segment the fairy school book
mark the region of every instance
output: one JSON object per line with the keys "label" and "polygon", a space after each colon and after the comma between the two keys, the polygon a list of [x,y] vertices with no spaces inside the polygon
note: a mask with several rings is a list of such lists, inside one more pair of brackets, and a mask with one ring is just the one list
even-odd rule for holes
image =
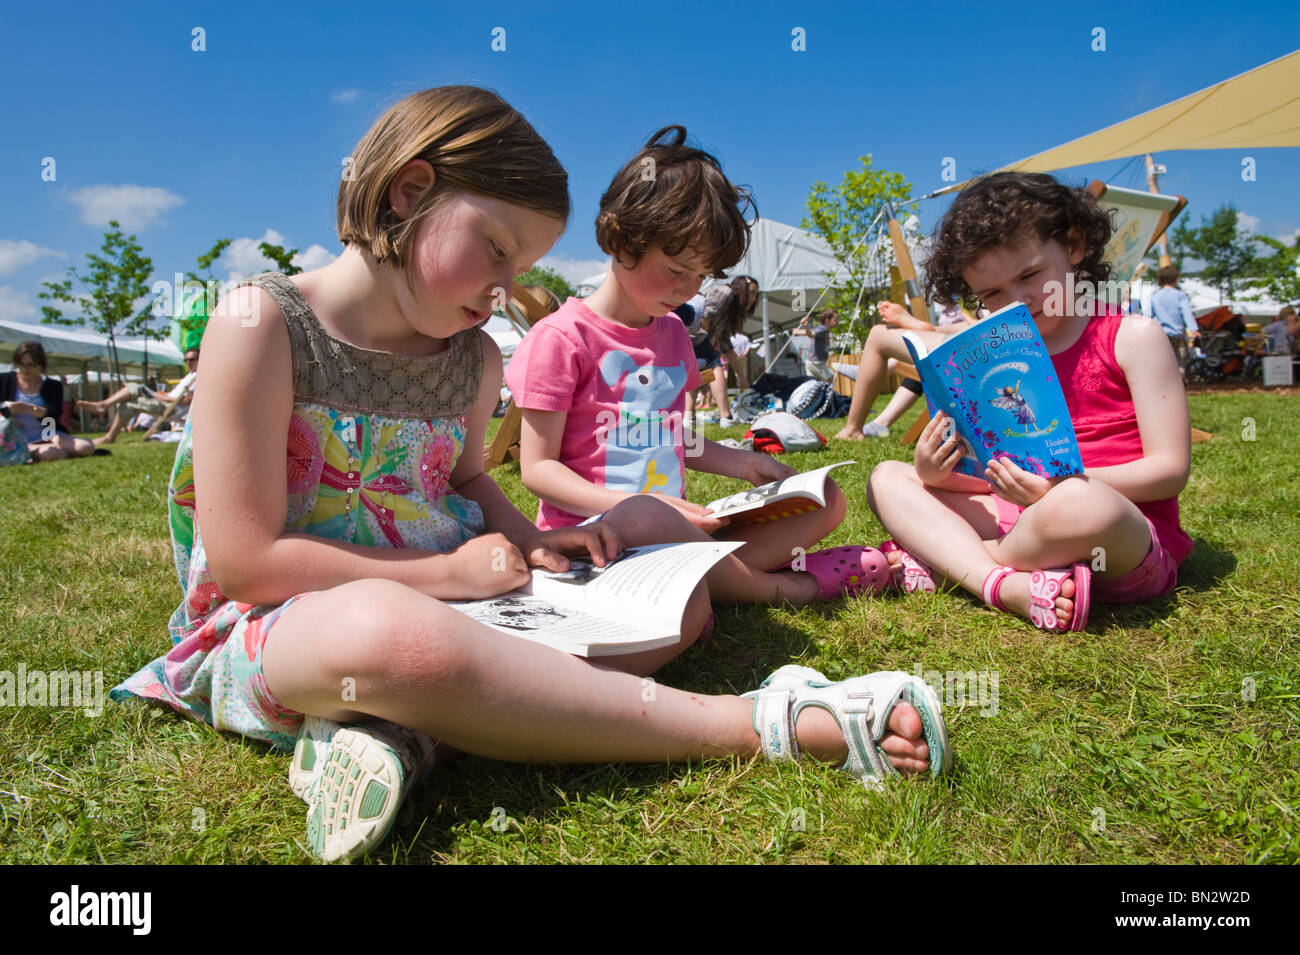
{"label": "fairy school book", "polygon": [[1026,306],[1018,301],[948,339],[926,355],[919,339],[904,337],[919,374],[931,415],[940,410],[950,415],[965,449],[955,469],[982,479],[991,459],[1008,456],[1023,470],[1048,478],[1082,473],[1084,469],[1070,416],[1051,358]]}

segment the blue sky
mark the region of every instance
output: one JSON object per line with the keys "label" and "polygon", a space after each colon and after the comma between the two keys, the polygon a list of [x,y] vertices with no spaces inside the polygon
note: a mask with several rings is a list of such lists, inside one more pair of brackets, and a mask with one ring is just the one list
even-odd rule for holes
{"label": "blue sky", "polygon": [[[1185,4],[910,4],[504,3],[372,4],[7,4],[0,16],[0,122],[0,318],[38,322],[40,287],[99,247],[108,217],[117,217],[137,236],[161,280],[187,268],[221,236],[237,240],[217,270],[220,278],[261,268],[254,246],[267,237],[300,249],[309,268],[337,254],[333,208],[341,161],[381,111],[404,94],[429,86],[469,82],[494,88],[529,118],[569,170],[574,209],[568,230],[545,262],[576,278],[601,268],[592,228],[599,196],[618,167],[659,127],[676,121],[719,157],[733,180],[753,187],[761,215],[798,225],[813,181],[836,182],[870,152],[877,166],[903,173],[919,195],[941,186],[941,163],[951,155],[963,179],[1104,127],[1291,52],[1300,44],[1300,6],[1271,0],[1251,5]],[[1170,171],[1160,186],[1189,197],[1191,222],[1232,201],[1258,233],[1291,237],[1300,226],[1300,149],[1259,149],[1255,182],[1242,182],[1239,151],[1184,151],[1157,155]],[[1062,178],[1144,188],[1140,160],[1066,170]],[[947,205],[931,199],[919,211],[927,231]],[[45,156],[56,160],[56,181],[40,179]],[[1092,50],[1094,27],[1106,29],[1106,51]],[[206,51],[192,51],[193,28],[204,30]],[[792,50],[794,28],[805,30],[806,51]],[[505,29],[505,51],[491,49],[496,27]]]}

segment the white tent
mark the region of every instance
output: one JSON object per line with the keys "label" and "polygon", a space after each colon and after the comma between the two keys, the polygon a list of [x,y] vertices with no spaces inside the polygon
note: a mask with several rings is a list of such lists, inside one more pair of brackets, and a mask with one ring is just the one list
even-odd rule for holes
{"label": "white tent", "polygon": [[[89,382],[94,377],[102,386],[102,376],[112,368],[107,336],[67,326],[32,324],[0,320],[0,364],[7,367],[18,344],[27,341],[38,341],[45,350],[49,364],[48,374],[71,376],[69,380]],[[184,371],[183,355],[172,342],[118,337],[115,343],[122,372],[129,378],[142,374],[146,351],[151,374],[168,370]]]}
{"label": "white tent", "polygon": [[[848,274],[836,259],[825,241],[801,229],[769,219],[760,218],[751,226],[751,241],[746,254],[728,273],[729,277],[749,275],[759,283],[760,301],[756,316],[742,329],[752,337],[771,338],[772,330],[793,324],[812,308],[827,285],[828,273],[838,282],[847,282]],[[579,295],[589,294],[605,280],[605,272],[579,282]]]}
{"label": "white tent", "polygon": [[[1194,317],[1200,317],[1222,306],[1228,306],[1235,313],[1254,320],[1264,319],[1270,320],[1276,317],[1282,306],[1265,295],[1261,295],[1260,301],[1223,298],[1217,289],[1195,278],[1184,277],[1179,280],[1178,288],[1187,295]],[[1140,299],[1144,314],[1149,314],[1151,297],[1157,288],[1155,283],[1143,280]],[[1259,290],[1243,289],[1244,293],[1254,295]]]}

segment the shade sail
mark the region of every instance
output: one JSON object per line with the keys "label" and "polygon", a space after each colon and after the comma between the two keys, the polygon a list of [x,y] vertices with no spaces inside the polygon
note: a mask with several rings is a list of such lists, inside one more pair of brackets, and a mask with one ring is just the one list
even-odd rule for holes
{"label": "shade sail", "polygon": [[[1117,124],[1003,167],[1000,171],[1047,172],[1153,152],[1202,149],[1237,149],[1300,146],[1300,50]],[[937,195],[964,188],[965,182],[932,193]]]}

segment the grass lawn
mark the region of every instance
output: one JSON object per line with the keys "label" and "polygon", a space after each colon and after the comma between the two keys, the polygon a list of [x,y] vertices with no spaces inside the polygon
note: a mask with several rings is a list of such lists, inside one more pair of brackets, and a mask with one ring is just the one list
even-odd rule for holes
{"label": "grass lawn", "polygon": [[[1193,423],[1217,436],[1193,448],[1192,480],[1182,496],[1183,525],[1197,541],[1172,598],[1138,608],[1093,607],[1088,633],[1048,635],[957,593],[854,600],[808,608],[721,608],[713,642],[687,653],[657,676],[662,683],[710,693],[750,690],[774,667],[797,660],[839,678],[879,669],[977,671],[997,680],[997,698],[944,707],[956,753],[956,773],[941,782],[908,781],[875,795],[830,767],[727,760],[691,765],[517,766],[472,757],[434,774],[372,861],[416,862],[1300,862],[1300,749],[1295,743],[1300,682],[1300,469],[1293,440],[1300,434],[1300,398],[1261,393],[1191,397]],[[287,757],[147,704],[106,704],[102,715],[43,706],[0,706],[0,862],[305,862],[305,808],[286,786]],[[133,434],[113,445],[113,456],[0,470],[0,670],[103,670],[104,691],[170,646],[165,623],[181,597],[171,560],[163,497],[175,446],[140,443]],[[911,460],[911,449],[894,438],[787,457],[800,470],[852,456],[861,466],[836,472],[850,499],[850,515],[828,543],[879,543],[883,532],[864,502],[863,485],[873,465],[887,458]],[[511,498],[529,515],[536,505],[511,464],[494,473]],[[693,476],[690,497],[702,502],[739,487],[739,481]]]}

